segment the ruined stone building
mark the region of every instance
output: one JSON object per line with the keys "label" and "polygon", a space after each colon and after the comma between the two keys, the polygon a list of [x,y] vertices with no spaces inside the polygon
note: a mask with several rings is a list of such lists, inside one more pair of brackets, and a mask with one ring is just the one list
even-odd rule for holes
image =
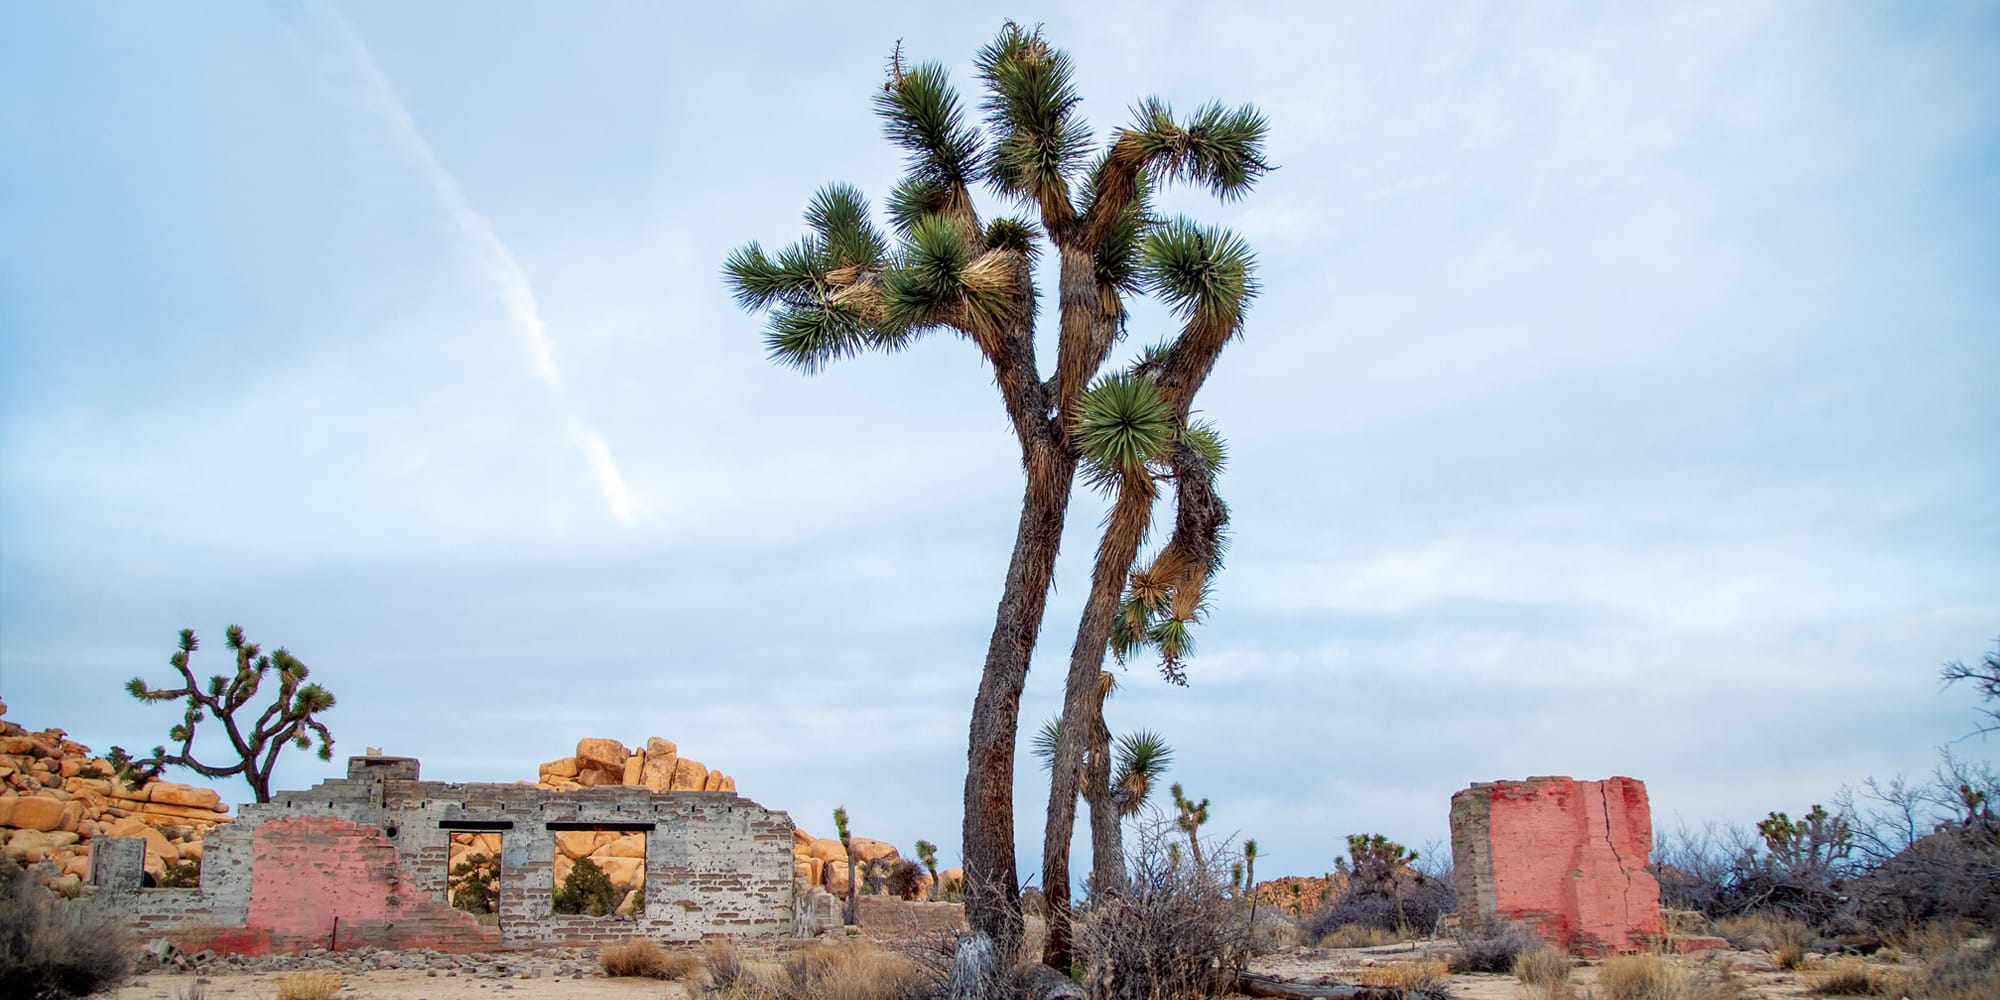
{"label": "ruined stone building", "polygon": [[[347,776],[242,807],[238,821],[216,829],[206,838],[199,889],[139,889],[145,842],[103,837],[91,856],[97,903],[123,915],[141,937],[169,936],[184,948],[250,953],[358,945],[464,951],[607,942],[631,936],[690,941],[713,935],[791,934],[793,925],[793,825],[789,817],[728,791],[662,792],[623,784],[556,792],[527,784],[424,782],[412,757],[350,757]],[[641,835],[643,899],[628,899],[626,916],[554,913],[559,835],[577,830]],[[499,835],[497,906],[484,919],[451,906],[447,886],[454,834]]]}

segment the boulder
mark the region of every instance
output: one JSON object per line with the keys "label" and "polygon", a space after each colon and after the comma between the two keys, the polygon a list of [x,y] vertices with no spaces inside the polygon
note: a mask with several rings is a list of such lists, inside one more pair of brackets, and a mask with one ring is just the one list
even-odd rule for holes
{"label": "boulder", "polygon": [[710,770],[707,775],[702,790],[712,792],[721,790],[721,785],[724,779],[722,772]]}
{"label": "boulder", "polygon": [[173,783],[156,783],[151,790],[150,801],[156,804],[211,811],[216,811],[216,807],[222,804],[220,795],[215,790]]}
{"label": "boulder", "polygon": [[554,833],[555,849],[561,856],[572,859],[590,856],[599,846],[596,833],[592,831],[561,831]]}
{"label": "boulder", "polygon": [[793,833],[794,844],[795,850],[801,847],[809,848],[815,839],[808,833],[801,829],[795,827]]}
{"label": "boulder", "polygon": [[635,889],[627,892],[619,905],[615,908],[615,915],[623,917],[632,915],[636,907],[638,899],[638,890]]}
{"label": "boulder", "polygon": [[622,779],[622,771],[615,775],[594,767],[581,770],[576,781],[579,787],[597,787],[607,785],[617,785]]}
{"label": "boulder", "polygon": [[142,836],[146,842],[147,860],[149,864],[156,858],[163,862],[179,861],[181,857],[178,847],[155,828],[147,827]]}
{"label": "boulder", "polygon": [[850,841],[851,849],[857,861],[863,865],[880,860],[885,860],[892,864],[900,861],[900,856],[893,844],[867,838],[853,837]]}
{"label": "boulder", "polygon": [[599,859],[606,857],[635,858],[642,859],[646,856],[645,833],[634,832],[622,835],[593,851],[593,857]]}
{"label": "boulder", "polygon": [[599,857],[595,856],[591,859],[604,873],[613,886],[635,887],[643,883],[644,863],[643,858],[620,857]]}
{"label": "boulder", "polygon": [[3,849],[6,856],[25,865],[30,865],[48,858],[53,852],[53,846],[47,834],[33,830],[19,830],[9,837]]}
{"label": "boulder", "polygon": [[586,738],[578,742],[575,754],[580,773],[589,770],[599,770],[611,776],[613,784],[622,782],[626,761],[631,754],[622,743],[614,739]]}
{"label": "boulder", "polygon": [[723,777],[717,790],[734,794],[737,790],[736,782],[733,777]]}
{"label": "boulder", "polygon": [[678,762],[677,746],[672,741],[654,737],[648,739],[644,754],[640,783],[653,792],[665,792],[671,790],[673,775]]}
{"label": "boulder", "polygon": [[820,860],[829,862],[838,861],[844,863],[847,857],[845,849],[840,841],[830,838],[821,838],[811,842],[809,850],[811,856]]}
{"label": "boulder", "polygon": [[686,758],[682,758],[676,763],[670,787],[670,791],[701,791],[707,779],[708,769],[698,762]]}
{"label": "boulder", "polygon": [[641,777],[645,758],[643,753],[638,753],[626,758],[622,779],[622,784],[626,786],[636,786],[642,783]]}
{"label": "boulder", "polygon": [[6,825],[25,830],[42,831],[56,830],[61,827],[65,804],[51,797],[34,796],[15,799],[9,812],[4,821]]}
{"label": "boulder", "polygon": [[836,895],[844,898],[848,893],[849,886],[847,865],[843,862],[824,864],[822,870],[823,884],[827,890]]}
{"label": "boulder", "polygon": [[579,768],[577,760],[573,758],[561,758],[541,765],[540,770],[544,775],[560,778],[573,778],[577,775]]}

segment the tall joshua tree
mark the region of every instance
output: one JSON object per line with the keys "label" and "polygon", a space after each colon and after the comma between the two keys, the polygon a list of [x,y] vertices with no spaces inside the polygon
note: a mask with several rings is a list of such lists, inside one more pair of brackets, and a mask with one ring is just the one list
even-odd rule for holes
{"label": "tall joshua tree", "polygon": [[[1175,683],[1185,683],[1183,659],[1191,644],[1189,629],[1203,609],[1209,575],[1219,564],[1226,507],[1215,494],[1214,479],[1224,465],[1224,445],[1211,425],[1190,422],[1193,400],[1226,343],[1240,331],[1248,304],[1256,293],[1254,258],[1245,244],[1231,233],[1177,220],[1152,227],[1140,246],[1142,282],[1179,311],[1184,325],[1175,341],[1148,350],[1128,372],[1101,378],[1080,405],[1073,434],[1091,482],[1116,496],[1098,547],[1092,582],[1079,622],[1066,681],[1062,735],[1055,749],[1043,855],[1046,913],[1045,962],[1061,970],[1069,967],[1069,852],[1080,773],[1092,807],[1093,886],[1115,892],[1123,879],[1122,838],[1107,754],[1085,752],[1109,740],[1103,717],[1102,665],[1108,648],[1122,659],[1130,649],[1151,643],[1160,649],[1162,672]],[[1177,498],[1173,537],[1146,569],[1133,571],[1162,484],[1171,484]]]}
{"label": "tall joshua tree", "polygon": [[[971,717],[963,819],[968,921],[1010,955],[1022,936],[1014,842],[1012,781],[1020,696],[1043,615],[1078,458],[1070,433],[1080,400],[1124,328],[1125,296],[1144,293],[1138,247],[1151,221],[1145,198],[1152,179],[1196,183],[1225,198],[1243,194],[1268,168],[1262,154],[1265,120],[1252,108],[1211,104],[1180,118],[1156,98],[1140,102],[1134,123],[1113,133],[1107,146],[1093,154],[1092,132],[1080,116],[1070,57],[1034,32],[1009,23],[976,56],[984,125],[968,124],[958,94],[940,63],[907,64],[897,50],[874,104],[888,139],[908,152],[908,172],[887,199],[894,241],[875,227],[861,192],[840,183],[823,188],[807,207],[808,235],[773,255],[754,242],[731,254],[724,271],[742,307],[768,311],[766,344],[772,359],[808,373],[868,349],[895,351],[928,332],[951,332],[967,340],[989,365],[1021,453],[1025,485],[1017,531]],[[1047,245],[1059,269],[1057,358],[1045,379],[1035,354],[1035,268]],[[972,192],[980,184],[1024,214],[982,219]]]}
{"label": "tall joshua tree", "polygon": [[1210,800],[1204,797],[1198,804],[1185,796],[1180,784],[1176,783],[1170,789],[1176,808],[1176,826],[1188,837],[1192,859],[1198,870],[1205,864],[1199,838],[1199,828],[1208,821]]}
{"label": "tall joshua tree", "polygon": [[[279,754],[289,744],[304,751],[317,736],[320,760],[331,760],[333,736],[318,716],[334,707],[335,697],[317,683],[306,683],[309,667],[282,647],[265,656],[258,644],[247,642],[242,627],[231,624],[224,634],[236,668],[231,676],[213,675],[205,685],[197,681],[190,662],[200,643],[192,629],[180,630],[177,650],[170,659],[182,685],[174,688],[154,688],[136,676],[125,685],[129,694],[144,702],[186,701],[184,721],[171,727],[169,736],[178,749],[157,745],[147,757],[133,760],[122,747],[113,747],[109,758],[126,782],[156,775],[165,765],[183,766],[212,779],[241,774],[250,785],[256,802],[269,802],[271,778]],[[233,762],[212,765],[196,758],[193,744],[198,724],[212,717],[226,736]],[[268,705],[259,710],[250,704],[274,669],[279,683]],[[258,713],[247,725],[237,717],[246,707]]]}
{"label": "tall joshua tree", "polygon": [[837,837],[842,846],[847,862],[847,881],[848,895],[843,911],[843,923],[852,925],[856,921],[857,902],[860,889],[856,877],[856,863],[851,842],[848,813],[843,806],[836,808],[833,814]]}

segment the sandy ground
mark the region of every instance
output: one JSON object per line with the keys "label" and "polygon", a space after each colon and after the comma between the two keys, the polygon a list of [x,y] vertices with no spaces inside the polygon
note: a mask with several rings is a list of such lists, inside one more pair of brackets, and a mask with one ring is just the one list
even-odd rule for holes
{"label": "sandy ground", "polygon": [[[509,997],[550,998],[554,1000],[692,1000],[681,985],[648,980],[601,978],[522,978],[499,980],[419,970],[378,970],[350,976],[339,998],[394,1000],[498,1000]],[[1364,981],[1396,964],[1425,960],[1430,952],[1423,945],[1365,950],[1330,950],[1262,956],[1251,963],[1254,971],[1289,977],[1337,976],[1348,981]],[[110,995],[118,1000],[193,1000],[197,986],[209,1000],[276,1000],[278,973],[211,975],[153,973],[139,977]],[[1729,965],[1751,1000],[1792,1000],[1810,995],[1795,975],[1771,970],[1758,956],[1721,952],[1712,957],[1690,956],[1674,960],[1693,968],[1707,962],[1711,974],[1721,965]],[[1452,975],[1450,988],[1462,1000],[1524,1000],[1526,994],[1510,975]],[[1597,979],[1595,962],[1577,967],[1573,979],[1584,996]]]}
{"label": "sandy ground", "polygon": [[[416,970],[381,970],[350,976],[339,998],[394,1000],[490,1000],[509,997],[549,998],[556,1000],[659,1000],[689,996],[680,986],[651,980],[594,978],[487,980],[439,973],[435,978]],[[196,985],[209,1000],[276,1000],[278,974],[196,976],[191,974],[155,974],[145,976],[107,996],[120,1000],[192,1000]]]}

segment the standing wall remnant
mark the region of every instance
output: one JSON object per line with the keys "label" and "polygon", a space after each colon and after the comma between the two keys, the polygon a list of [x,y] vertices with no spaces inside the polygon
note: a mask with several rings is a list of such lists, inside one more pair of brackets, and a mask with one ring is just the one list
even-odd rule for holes
{"label": "standing wall remnant", "polygon": [[1652,836],[1649,803],[1643,781],[1625,777],[1583,782],[1566,777],[1535,777],[1522,781],[1479,782],[1453,796],[1450,815],[1456,880],[1462,921],[1482,929],[1503,921],[1529,923],[1547,940],[1583,954],[1638,951],[1663,933],[1658,884],[1647,869]]}

